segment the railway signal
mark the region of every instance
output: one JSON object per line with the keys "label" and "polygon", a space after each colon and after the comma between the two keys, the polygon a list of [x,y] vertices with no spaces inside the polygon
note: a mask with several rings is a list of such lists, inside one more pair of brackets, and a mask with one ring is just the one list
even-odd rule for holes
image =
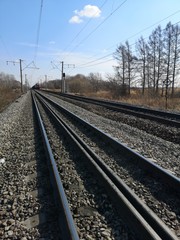
{"label": "railway signal", "polygon": [[68,68],[75,68],[75,64],[64,64],[64,62],[62,61],[58,62],[61,64],[61,69],[53,62],[51,60],[51,63],[53,67],[53,69],[59,69],[61,72],[61,92],[64,93],[66,92],[66,86],[65,79],[64,66],[66,66]]}

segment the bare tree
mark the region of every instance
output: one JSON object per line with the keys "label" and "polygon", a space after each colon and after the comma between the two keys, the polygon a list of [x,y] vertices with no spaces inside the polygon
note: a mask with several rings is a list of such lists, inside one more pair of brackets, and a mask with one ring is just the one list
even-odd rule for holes
{"label": "bare tree", "polygon": [[172,25],[170,21],[164,30],[159,26],[153,31],[149,37],[148,41],[145,41],[142,36],[137,40],[136,45],[136,56],[133,55],[128,41],[124,44],[119,45],[114,54],[114,58],[116,59],[118,64],[114,67],[115,71],[115,74],[113,78],[119,84],[125,85],[126,83],[129,87],[129,93],[133,81],[131,81],[135,79],[138,81],[138,85],[142,85],[142,94],[144,94],[146,87],[149,90],[153,90],[153,95],[154,93],[158,94],[161,86],[162,88],[162,96],[164,93],[164,87],[166,90],[165,94],[167,95],[171,85],[171,95],[174,96],[174,90],[178,73],[179,75],[180,51],[180,27],[177,25]]}
{"label": "bare tree", "polygon": [[158,26],[155,33],[157,36],[157,70],[156,87],[156,92],[157,94],[159,90],[159,86],[160,82],[162,79],[164,68],[164,63],[163,59],[164,51],[164,44],[163,39],[162,30],[160,26]]}
{"label": "bare tree", "polygon": [[180,69],[177,69],[177,63],[179,62],[180,56],[180,28],[177,24],[176,26],[172,25],[172,32],[173,34],[171,43],[172,53],[172,88],[171,95],[174,96],[174,89],[176,76],[178,75],[178,70]]}
{"label": "bare tree", "polygon": [[117,75],[114,76],[114,75],[107,74],[107,77],[108,81],[106,85],[107,89],[110,90],[112,97],[117,99],[120,95],[121,93],[121,84],[119,84],[117,77],[116,79]]}
{"label": "bare tree", "polygon": [[163,83],[162,94],[163,96],[163,90],[165,85],[165,95],[167,99],[169,85],[172,83],[172,43],[171,43],[173,39],[173,28],[171,22],[169,22],[166,26],[165,30],[164,31],[164,40],[165,46],[164,50],[165,52],[164,56],[165,70],[165,75]]}
{"label": "bare tree", "polygon": [[117,79],[118,83],[122,85],[125,89],[124,90],[128,88],[128,93],[130,94],[131,83],[134,78],[135,74],[134,75],[135,63],[137,60],[137,59],[132,53],[132,51],[128,41],[127,42],[126,40],[125,45],[121,44],[119,46],[114,54],[114,57],[117,61],[118,65],[114,67],[115,71],[115,78]]}
{"label": "bare tree", "polygon": [[136,46],[138,53],[139,68],[141,76],[142,93],[143,94],[144,94],[145,88],[147,84],[147,71],[148,55],[148,45],[145,41],[143,37],[141,35],[141,38],[137,41]]}
{"label": "bare tree", "polygon": [[136,67],[135,67],[137,59],[137,57],[133,55],[133,54],[128,41],[126,41],[125,44],[126,48],[127,64],[127,70],[128,86],[128,92],[130,95],[131,83],[134,80],[135,76],[135,71],[134,71]]}
{"label": "bare tree", "polygon": [[152,76],[151,77],[153,85],[153,88],[156,93],[158,93],[159,85],[163,71],[163,45],[164,47],[163,40],[162,31],[160,26],[158,26],[152,33],[149,38],[149,43],[148,41],[150,54],[151,66],[152,70],[151,72]]}
{"label": "bare tree", "polygon": [[115,68],[116,75],[118,79],[121,83],[122,84],[124,85],[126,80],[127,66],[127,54],[125,45],[121,44],[120,44],[116,50],[115,54],[114,52],[114,57],[117,61],[118,62],[118,66],[113,67]]}
{"label": "bare tree", "polygon": [[14,75],[10,74],[6,74],[2,72],[0,74],[0,86],[2,87],[11,88],[11,89],[15,88],[19,88],[20,84],[15,78]]}
{"label": "bare tree", "polygon": [[98,73],[90,73],[88,77],[89,80],[91,85],[92,85],[93,91],[97,92],[100,88],[102,80],[102,78],[101,74],[97,72]]}

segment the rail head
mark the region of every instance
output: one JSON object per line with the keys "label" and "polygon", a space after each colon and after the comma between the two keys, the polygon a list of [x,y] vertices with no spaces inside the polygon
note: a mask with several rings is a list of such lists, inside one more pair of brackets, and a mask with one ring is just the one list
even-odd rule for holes
{"label": "rail head", "polygon": [[61,213],[63,213],[64,217],[64,221],[62,222],[66,223],[62,226],[60,226],[63,234],[64,239],[77,240],[79,240],[79,238],[76,227],[74,223],[72,215],[69,206],[66,195],[65,194],[62,182],[57,168],[53,154],[50,146],[46,132],[43,123],[34,95],[32,94],[33,103],[35,108],[36,114],[41,132],[48,161],[49,161],[50,173],[52,180],[52,185],[55,186],[55,194],[54,194],[57,199],[55,199],[57,204],[60,209],[61,207]]}
{"label": "rail head", "polygon": [[[89,152],[91,151],[88,147],[66,123],[59,119],[58,115],[50,109],[50,108],[44,101],[43,104],[52,115],[56,121],[59,127],[60,124],[63,129],[67,130],[68,140],[73,139],[77,146],[79,146],[84,155],[88,158],[91,163],[91,166],[93,166],[93,172],[99,177],[102,182],[104,182],[104,186],[108,189],[113,200],[120,212],[133,228],[134,230],[134,225],[136,225],[138,229],[141,229],[141,233],[145,235],[141,236],[142,240],[144,236],[148,237],[146,239],[177,239],[168,228],[164,224],[147,206],[140,202],[140,201],[130,189],[116,176],[114,174],[110,168],[101,160],[98,157],[95,153]],[[144,219],[144,217],[148,219],[149,224]],[[137,236],[139,230],[136,231]],[[134,202],[136,207],[134,209]],[[161,237],[159,238],[159,233]],[[130,203],[133,202],[133,205]],[[156,233],[157,230],[158,236]],[[83,147],[85,150],[84,152]]]}
{"label": "rail head", "polygon": [[121,150],[125,155],[129,157],[130,161],[132,158],[134,162],[135,161],[145,169],[146,169],[152,173],[168,185],[174,189],[179,193],[180,191],[180,179],[167,171],[160,166],[154,163],[125,145],[119,141],[115,139],[101,130],[92,125],[93,124],[88,123],[84,120],[75,114],[71,112],[70,112],[66,109],[53,101],[47,97],[42,95],[43,94],[38,93],[48,101],[52,103],[55,106],[60,109],[73,118],[79,121],[84,125],[89,127],[90,129],[94,130],[106,141],[112,145],[116,148]]}

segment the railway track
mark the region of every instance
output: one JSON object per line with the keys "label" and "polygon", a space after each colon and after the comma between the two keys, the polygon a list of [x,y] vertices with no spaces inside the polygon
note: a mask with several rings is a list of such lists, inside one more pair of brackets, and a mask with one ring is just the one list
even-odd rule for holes
{"label": "railway track", "polygon": [[54,191],[54,195],[56,202],[59,214],[58,214],[60,219],[59,220],[60,224],[61,234],[60,238],[64,239],[77,240],[79,239],[75,225],[70,211],[66,196],[64,192],[63,186],[62,183],[54,158],[49,142],[43,123],[38,109],[36,101],[33,95],[32,94],[33,101],[35,108],[35,110],[37,117],[41,134],[43,139],[44,145],[45,150],[48,161],[49,170],[50,174],[51,182]]}
{"label": "railway track", "polygon": [[46,164],[46,157],[44,153],[42,138],[38,129],[36,119],[33,110],[32,102],[30,93],[27,93],[17,100],[4,111],[0,115],[0,187],[0,239],[4,240],[15,239],[21,239],[25,240],[30,239],[60,239],[60,232],[57,219],[58,219],[57,210],[53,200],[52,189],[49,178],[48,168]]}
{"label": "railway track", "polygon": [[[126,114],[135,116],[140,118],[147,119],[169,126],[180,128],[180,114],[167,112],[165,111],[160,111],[152,109],[141,107],[135,106],[128,104],[110,101],[102,100],[91,98],[79,96],[72,95],[70,94],[65,94],[61,93],[57,95],[59,95],[68,99],[72,99],[77,101],[84,102],[96,105],[102,106],[106,108],[114,111],[121,112]],[[53,94],[55,93],[51,92],[49,92]]]}
{"label": "railway track", "polygon": [[[108,107],[106,107],[106,102],[104,105],[104,101],[98,100],[96,105],[96,99],[90,99],[90,101],[81,97],[72,95],[64,94],[56,94],[52,92],[47,93],[51,95],[63,100],[81,107],[98,115],[106,118],[111,119],[117,122],[120,122],[143,131],[147,133],[157,137],[174,143],[179,144],[180,140],[180,135],[179,120],[179,116],[180,115],[176,114],[153,110],[140,107],[134,107],[141,110],[140,112],[135,110],[123,109],[123,112],[120,112],[120,110],[113,110],[111,105],[108,104]],[[149,114],[147,115],[146,111],[151,112],[151,111],[157,113],[156,115]],[[120,103],[114,102],[115,108],[120,108],[115,106]],[[126,105],[131,108],[134,108],[132,105]],[[145,110],[145,113],[141,112],[141,111]],[[163,116],[167,113],[166,117]],[[159,113],[158,119],[156,118]],[[124,108],[126,106],[124,103]],[[100,104],[103,103],[103,106]]]}
{"label": "railway track", "polygon": [[[135,149],[136,152],[144,156],[152,162],[154,162],[161,166],[162,168],[166,169],[170,172],[179,177],[180,168],[178,167],[179,163],[179,156],[180,152],[176,150],[179,149],[179,145],[175,144],[170,144],[168,139],[167,143],[163,140],[155,138],[157,137],[147,135],[146,133],[127,126],[116,121],[116,118],[112,121],[107,119],[103,117],[99,117],[99,116],[89,111],[87,111],[80,107],[76,107],[75,103],[66,103],[66,101],[60,99],[46,94],[42,94],[56,102],[73,113],[91,124],[96,127],[99,128],[108,135],[110,135],[114,138],[119,140],[120,142],[124,143],[125,146],[129,146],[131,149]],[[158,128],[154,130],[158,133]],[[160,132],[162,135],[164,133]]]}
{"label": "railway track", "polygon": [[[63,185],[69,198],[68,199],[75,220],[78,228],[78,232],[81,239],[96,239],[104,237],[104,239],[108,239],[109,231],[110,231],[108,225],[112,225],[112,222],[116,227],[113,234],[117,239],[122,236],[123,239],[136,239],[130,236],[133,234],[128,234],[126,229],[116,216],[111,209],[111,203],[109,203],[106,195],[101,189],[97,189],[97,184],[96,182],[89,173],[85,172],[84,178],[81,182],[79,175],[76,176],[76,169],[72,165],[71,161],[75,162],[75,157],[77,154],[78,159],[83,157],[77,153],[77,150],[73,151],[72,156],[69,158],[70,153],[64,149],[64,142],[62,138],[58,143],[58,137],[51,127],[48,127],[48,123],[46,117],[43,113],[43,108],[42,110],[40,105],[39,107],[45,123],[47,132],[53,133],[48,136],[50,140],[60,174],[63,181]],[[107,223],[106,216],[101,216],[101,211],[106,211],[108,218],[108,224]],[[72,143],[69,138],[66,145],[70,145],[70,151],[72,151]],[[83,181],[88,181],[86,178],[89,180],[87,184],[88,186],[83,187]],[[63,141],[63,146],[61,146],[61,141]],[[97,192],[101,195],[97,197]],[[97,212],[97,205],[99,205],[99,208]],[[84,170],[81,174],[81,179],[82,177]],[[101,205],[103,206],[103,210],[101,209]],[[60,147],[60,154],[59,151],[59,145]],[[88,189],[90,184],[90,190]],[[53,140],[55,136],[55,141]],[[56,147],[58,149],[55,151]],[[60,126],[57,127],[60,129]],[[73,171],[73,174],[70,172]],[[91,182],[89,185],[89,181]],[[68,148],[68,146],[65,147]],[[83,166],[80,167],[83,168]]]}
{"label": "railway track", "polygon": [[[106,144],[105,148],[111,148],[111,155],[115,150],[118,153],[110,157],[116,159],[116,156],[123,153],[121,163],[131,160],[136,162],[130,166],[130,170],[137,173],[134,174],[135,179],[131,184],[137,184],[137,179],[143,176],[149,179],[144,181],[145,189],[157,184],[160,188],[165,198],[167,197],[166,190],[164,188],[164,183],[179,191],[180,180],[160,167],[154,164],[121,144],[100,131],[85,123],[76,116],[69,113],[57,104],[46,98],[49,103],[48,104],[42,100],[42,97],[38,97],[39,101],[43,102],[43,105],[46,109],[46,111],[51,112],[51,118],[56,119],[55,121],[63,128],[63,132],[68,132],[68,138],[71,143],[77,147],[80,147],[81,154],[83,154],[83,157],[89,158],[88,166],[96,173],[96,177],[102,182],[109,195],[113,198],[113,201],[117,209],[120,210],[121,216],[128,226],[133,229],[133,231],[138,238],[139,239],[177,239],[176,237],[160,219],[156,215],[153,211],[148,208],[120,178],[122,173],[118,176],[120,169],[115,174],[105,161],[105,159],[101,160],[101,154],[97,154],[97,152],[102,152],[102,149],[94,147],[94,151],[91,150],[87,144],[91,140],[85,140],[85,131],[81,134],[77,131],[75,126],[73,131],[72,123],[79,121],[81,126],[86,124],[86,131],[93,132],[93,135],[97,135],[99,140],[103,141],[103,144]],[[67,116],[65,121],[67,122],[69,126],[63,121],[63,117],[60,118],[59,114],[49,106],[50,101],[56,109],[63,111],[63,115],[68,115],[68,119],[71,114],[71,120],[67,119]],[[168,190],[168,194],[171,194],[170,198],[174,197],[178,204],[178,198],[174,192]],[[134,166],[137,163],[141,170],[133,170]],[[177,204],[168,206],[175,209]],[[161,199],[168,205],[168,200]],[[167,223],[172,227],[172,226],[168,219]],[[93,141],[88,145],[93,145]],[[178,223],[177,224],[175,228],[178,229]],[[164,210],[168,211],[168,207]],[[150,175],[153,175],[153,180]],[[78,137],[79,133],[81,137]],[[111,168],[113,165],[111,162]],[[116,167],[120,164],[118,163]]]}

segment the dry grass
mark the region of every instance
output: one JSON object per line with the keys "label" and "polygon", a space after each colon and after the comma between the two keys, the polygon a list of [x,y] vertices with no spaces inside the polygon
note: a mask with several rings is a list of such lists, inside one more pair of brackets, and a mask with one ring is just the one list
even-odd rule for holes
{"label": "dry grass", "polygon": [[20,89],[16,89],[16,90],[10,88],[0,87],[0,112],[1,112],[11,103],[21,95]]}
{"label": "dry grass", "polygon": [[97,93],[93,92],[89,92],[85,94],[82,94],[88,97],[100,98],[107,99],[112,99],[112,94],[108,91],[98,91]]}
{"label": "dry grass", "polygon": [[[147,92],[143,95],[140,89],[132,89],[131,91],[131,95],[126,97],[113,98],[113,96],[111,92],[109,91],[102,91],[102,90],[95,93],[95,92],[88,91],[84,91],[83,94],[77,93],[76,94],[84,96],[97,98],[108,99],[116,101],[118,101],[131,104],[136,105],[158,109],[165,110],[166,108],[166,101],[165,97],[157,96],[154,95]],[[173,98],[168,98],[167,103],[167,110],[174,111],[179,111],[180,113],[180,88],[176,89],[175,90],[175,97]],[[52,90],[55,91],[55,89]],[[58,89],[57,92],[59,91]]]}
{"label": "dry grass", "polygon": [[[120,99],[120,101],[128,103],[152,108],[165,110],[166,108],[166,101],[165,97],[149,97],[147,96],[143,97],[139,96],[138,98],[136,97],[124,98]],[[169,110],[180,111],[180,98],[168,98],[167,101],[167,110]]]}
{"label": "dry grass", "polygon": [[[120,97],[117,99],[113,99],[111,93],[107,91],[100,91],[96,93],[91,93],[85,94],[86,96],[93,97],[101,98],[105,99],[109,99],[127,103],[141,106],[148,107],[152,108],[165,110],[166,108],[166,101],[165,97],[161,97],[161,96],[156,97],[152,95],[145,93],[144,97],[138,89],[137,90],[133,90],[131,93],[131,96],[124,97]],[[168,98],[167,103],[167,110],[180,111],[180,89],[177,89],[175,93],[175,97],[173,98]]]}

